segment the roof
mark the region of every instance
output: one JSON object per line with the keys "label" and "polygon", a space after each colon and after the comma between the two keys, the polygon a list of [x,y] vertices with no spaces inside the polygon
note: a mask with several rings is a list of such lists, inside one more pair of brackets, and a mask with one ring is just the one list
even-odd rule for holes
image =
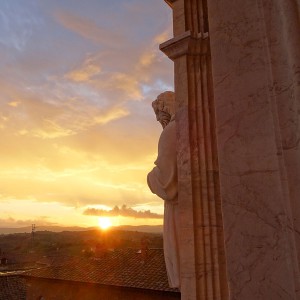
{"label": "roof", "polygon": [[25,281],[24,279],[14,275],[13,276],[9,275],[0,275],[0,299],[11,300],[25,300],[26,298],[26,290]]}
{"label": "roof", "polygon": [[24,273],[24,276],[61,280],[65,280],[114,286],[136,288],[173,292],[178,292],[178,289],[170,288],[168,284],[167,274],[165,266],[163,251],[162,249],[148,249],[146,258],[144,259],[140,251],[133,249],[124,249],[107,252],[99,258],[87,259],[81,258],[63,265],[40,268]]}

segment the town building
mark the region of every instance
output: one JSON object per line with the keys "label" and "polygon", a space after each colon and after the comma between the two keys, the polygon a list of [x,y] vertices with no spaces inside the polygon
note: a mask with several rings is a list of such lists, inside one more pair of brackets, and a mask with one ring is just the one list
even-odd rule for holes
{"label": "town building", "polygon": [[22,275],[26,282],[26,300],[44,299],[61,300],[90,300],[101,299],[118,300],[125,299],[132,300],[165,299],[167,300],[180,299],[180,292],[176,289],[169,288],[163,253],[163,249],[145,249],[141,250],[131,249],[122,249],[103,252],[96,257],[90,258],[76,258],[64,264],[57,264],[28,271]]}
{"label": "town building", "polygon": [[25,300],[26,298],[26,287],[24,278],[19,277],[19,276],[14,274],[10,275],[4,274],[6,275],[0,275],[0,299],[3,300]]}

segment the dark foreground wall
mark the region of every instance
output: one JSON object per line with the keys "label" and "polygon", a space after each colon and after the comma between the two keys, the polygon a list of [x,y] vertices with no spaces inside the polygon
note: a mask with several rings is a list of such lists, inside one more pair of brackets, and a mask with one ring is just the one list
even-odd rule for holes
{"label": "dark foreground wall", "polygon": [[163,299],[168,300],[180,299],[180,293],[172,292],[153,291],[144,289],[124,288],[111,286],[107,286],[77,282],[47,279],[33,278],[26,278],[27,292],[26,300],[37,300],[41,299],[54,300],[96,300],[100,299],[119,300],[159,300]]}

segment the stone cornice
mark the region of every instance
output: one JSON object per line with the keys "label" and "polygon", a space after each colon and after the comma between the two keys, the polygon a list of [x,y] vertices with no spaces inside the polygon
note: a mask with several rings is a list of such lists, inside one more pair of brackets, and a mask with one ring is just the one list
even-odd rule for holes
{"label": "stone cornice", "polygon": [[159,45],[160,50],[168,56],[172,60],[184,55],[202,55],[207,53],[208,43],[208,33],[202,34],[200,33],[196,36],[191,33],[191,31],[186,31],[186,32],[167,41]]}
{"label": "stone cornice", "polygon": [[164,0],[172,9],[173,5],[172,4],[177,0]]}

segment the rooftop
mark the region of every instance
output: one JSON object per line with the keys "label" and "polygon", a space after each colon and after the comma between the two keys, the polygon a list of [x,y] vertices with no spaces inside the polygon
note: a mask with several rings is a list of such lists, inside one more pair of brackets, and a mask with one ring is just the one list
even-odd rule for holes
{"label": "rooftop", "polygon": [[114,286],[146,289],[173,292],[178,292],[178,289],[169,288],[163,253],[163,249],[148,249],[147,254],[143,254],[135,249],[123,249],[121,250],[108,251],[99,257],[90,259],[82,258],[67,262],[63,265],[55,265],[48,267],[44,267],[26,272],[23,276],[28,276],[38,278],[42,278],[100,284]]}
{"label": "rooftop", "polygon": [[24,279],[14,275],[0,275],[0,299],[11,300],[25,300],[26,298],[26,288]]}

